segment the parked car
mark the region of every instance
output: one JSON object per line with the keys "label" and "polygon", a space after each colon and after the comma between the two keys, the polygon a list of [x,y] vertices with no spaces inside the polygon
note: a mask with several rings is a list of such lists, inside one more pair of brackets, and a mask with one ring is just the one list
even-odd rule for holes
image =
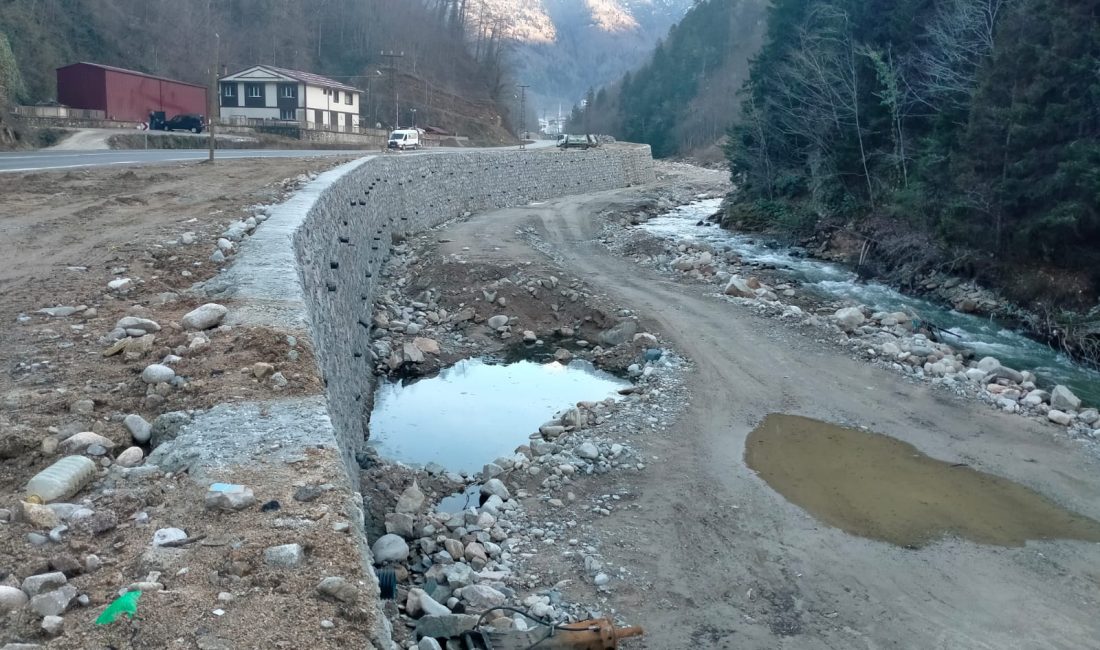
{"label": "parked car", "polygon": [[564,135],[559,141],[557,146],[564,150],[571,148],[580,148],[586,151],[588,148],[598,146],[597,142],[591,135]]}
{"label": "parked car", "polygon": [[184,130],[193,133],[201,133],[205,127],[205,120],[203,116],[194,114],[183,114],[177,115],[163,123],[163,130],[170,131]]}
{"label": "parked car", "polygon": [[412,149],[419,149],[421,145],[419,129],[400,129],[392,132],[389,137],[387,145],[388,149],[397,149],[401,150]]}

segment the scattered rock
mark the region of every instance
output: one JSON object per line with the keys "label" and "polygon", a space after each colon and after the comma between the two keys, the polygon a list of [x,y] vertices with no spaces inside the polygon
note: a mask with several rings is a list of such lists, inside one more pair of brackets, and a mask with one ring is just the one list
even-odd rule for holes
{"label": "scattered rock", "polygon": [[48,573],[29,576],[23,580],[21,587],[23,592],[29,597],[33,597],[45,592],[55,590],[67,584],[67,577],[61,572]]}
{"label": "scattered rock", "polygon": [[107,286],[109,290],[119,292],[125,292],[132,288],[134,283],[130,278],[120,278],[108,282]]}
{"label": "scattered rock", "polygon": [[159,529],[154,533],[153,540],[153,547],[159,547],[172,542],[177,542],[187,538],[187,534],[183,529],[169,527]]}
{"label": "scattered rock", "polygon": [[838,325],[846,332],[851,332],[864,323],[866,319],[861,310],[856,307],[848,307],[837,310],[834,315]]}
{"label": "scattered rock", "polygon": [[123,423],[126,428],[130,433],[134,441],[140,443],[145,443],[149,441],[151,437],[151,424],[138,414],[129,414],[124,418]]}
{"label": "scattered rock", "polygon": [[112,449],[116,446],[113,441],[105,437],[90,431],[78,433],[60,442],[59,447],[64,453],[73,454],[78,454],[86,452],[92,447],[97,445],[105,449]]}
{"label": "scattered rock", "polygon": [[215,483],[210,485],[205,495],[204,502],[206,508],[227,511],[239,511],[254,505],[256,501],[252,490],[244,485],[220,483]]}
{"label": "scattered rock", "polygon": [[144,457],[144,451],[139,447],[134,446],[126,449],[115,458],[115,464],[126,468],[135,467],[141,463]]}
{"label": "scattered rock", "polygon": [[23,608],[29,601],[28,596],[20,589],[5,585],[0,585],[0,615],[19,610]]}
{"label": "scattered rock", "polygon": [[496,478],[494,478],[485,482],[480,489],[480,493],[486,495],[494,495],[499,497],[505,501],[509,500],[510,494],[507,488],[501,480]]}
{"label": "scattered rock", "polygon": [[59,616],[65,612],[71,603],[78,595],[77,588],[67,584],[58,589],[37,595],[30,600],[30,609],[41,617],[52,616]]}
{"label": "scattered rock", "polygon": [[735,276],[730,279],[724,289],[723,293],[730,296],[748,298],[756,298],[755,292],[744,279]]}
{"label": "scattered rock", "polygon": [[171,382],[176,376],[173,369],[163,364],[151,364],[144,369],[141,376],[142,380],[147,384],[158,384]]}
{"label": "scattered rock", "polygon": [[445,615],[426,615],[418,620],[416,626],[416,636],[422,638],[433,638],[431,639],[458,637],[464,632],[470,631],[477,625],[479,617],[475,615],[459,614],[447,614]]}
{"label": "scattered rock", "polygon": [[191,422],[191,416],[182,411],[166,412],[158,417],[152,423],[150,435],[150,445],[155,448],[169,441],[174,440],[183,426]]}
{"label": "scattered rock", "polygon": [[401,562],[407,559],[409,554],[410,548],[404,539],[398,535],[394,534],[387,534],[378,538],[374,543],[371,548],[375,564],[381,565],[391,562]]}
{"label": "scattered rock", "polygon": [[41,624],[42,629],[50,636],[55,636],[60,635],[63,631],[64,619],[59,616],[45,616],[42,621]]}
{"label": "scattered rock", "polygon": [[1074,417],[1069,414],[1059,410],[1052,408],[1047,414],[1048,419],[1053,422],[1060,425],[1067,426],[1072,423]]}
{"label": "scattered rock", "polygon": [[625,320],[611,328],[603,331],[599,334],[598,339],[601,344],[608,347],[613,347],[631,340],[637,332],[638,328],[637,322],[630,320]]}
{"label": "scattered rock", "polygon": [[190,330],[204,330],[213,328],[221,324],[228,312],[228,308],[222,305],[214,303],[207,303],[195,309],[188,313],[182,318],[181,323],[184,328]]}
{"label": "scattered rock", "polygon": [[142,318],[132,316],[128,316],[120,319],[115,326],[117,329],[130,330],[137,330],[141,332],[141,335],[160,331],[161,327],[158,323],[150,319]]}
{"label": "scattered rock", "polygon": [[1075,411],[1079,409],[1081,405],[1081,400],[1067,387],[1063,385],[1056,385],[1051,392],[1051,408],[1063,411]]}
{"label": "scattered rock", "polygon": [[296,543],[268,547],[264,550],[264,560],[268,565],[285,568],[295,568],[301,565],[305,559],[303,547]]}
{"label": "scattered rock", "polygon": [[488,327],[494,330],[498,330],[508,324],[509,318],[505,315],[496,315],[489,318],[487,322]]}
{"label": "scattered rock", "polygon": [[478,610],[482,610],[503,605],[507,599],[505,595],[499,591],[486,585],[479,584],[466,586],[462,590],[462,598],[473,607]]}
{"label": "scattered rock", "polygon": [[395,509],[396,513],[415,514],[423,507],[426,498],[425,494],[421,491],[415,480],[409,487],[405,489],[398,500]]}
{"label": "scattered rock", "polygon": [[595,444],[589,442],[585,442],[574,448],[574,454],[580,458],[588,460],[594,460],[599,458],[599,451]]}
{"label": "scattered rock", "polygon": [[322,578],[316,589],[322,595],[346,603],[353,603],[357,600],[359,591],[357,587],[342,577],[336,576]]}

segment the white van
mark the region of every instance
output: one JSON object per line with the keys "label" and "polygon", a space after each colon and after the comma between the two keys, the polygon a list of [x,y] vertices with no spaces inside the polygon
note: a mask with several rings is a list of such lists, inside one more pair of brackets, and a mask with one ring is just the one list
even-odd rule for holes
{"label": "white van", "polygon": [[418,130],[412,129],[400,129],[392,132],[389,137],[387,148],[400,150],[413,149],[419,149],[421,145],[420,142],[420,134]]}

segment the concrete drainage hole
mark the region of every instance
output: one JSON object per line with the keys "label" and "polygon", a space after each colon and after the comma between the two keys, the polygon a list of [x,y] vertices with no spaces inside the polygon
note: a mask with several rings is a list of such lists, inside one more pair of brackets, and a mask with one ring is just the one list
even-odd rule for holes
{"label": "concrete drainage hole", "polygon": [[516,447],[528,442],[532,434],[556,413],[586,399],[595,401],[618,396],[616,391],[631,384],[583,361],[538,363],[529,361],[499,364],[480,358],[462,360],[433,377],[380,383],[377,389],[370,421],[370,442],[384,459],[420,466],[435,463],[452,472],[473,474],[496,458],[513,454]]}
{"label": "concrete drainage hole", "polygon": [[1028,540],[1064,539],[1100,542],[1100,522],[1068,511],[1041,494],[1004,478],[926,456],[909,444],[891,437],[857,429],[851,429],[799,416],[771,414],[747,437],[745,460],[773,489],[823,522],[855,535],[886,541],[903,547],[919,548],[951,534],[979,543],[1003,546],[1021,546]]}

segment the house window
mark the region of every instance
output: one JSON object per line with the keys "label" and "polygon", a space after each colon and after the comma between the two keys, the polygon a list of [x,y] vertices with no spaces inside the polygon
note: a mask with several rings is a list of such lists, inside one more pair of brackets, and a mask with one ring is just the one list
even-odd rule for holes
{"label": "house window", "polygon": [[353,94],[349,92],[345,94],[345,104],[350,105],[354,104],[353,103]]}
{"label": "house window", "polygon": [[337,90],[333,92],[333,101],[338,102],[340,101],[340,91]]}
{"label": "house window", "polygon": [[296,98],[296,87],[292,85],[283,85],[282,90],[281,97],[291,99]]}
{"label": "house window", "polygon": [[227,83],[222,85],[224,97],[236,97],[236,83]]}
{"label": "house window", "polygon": [[259,84],[247,84],[247,96],[250,98],[263,98],[263,86]]}
{"label": "house window", "polygon": [[296,110],[292,108],[284,108],[280,110],[280,120],[289,121],[294,121],[297,119],[296,114]]}

